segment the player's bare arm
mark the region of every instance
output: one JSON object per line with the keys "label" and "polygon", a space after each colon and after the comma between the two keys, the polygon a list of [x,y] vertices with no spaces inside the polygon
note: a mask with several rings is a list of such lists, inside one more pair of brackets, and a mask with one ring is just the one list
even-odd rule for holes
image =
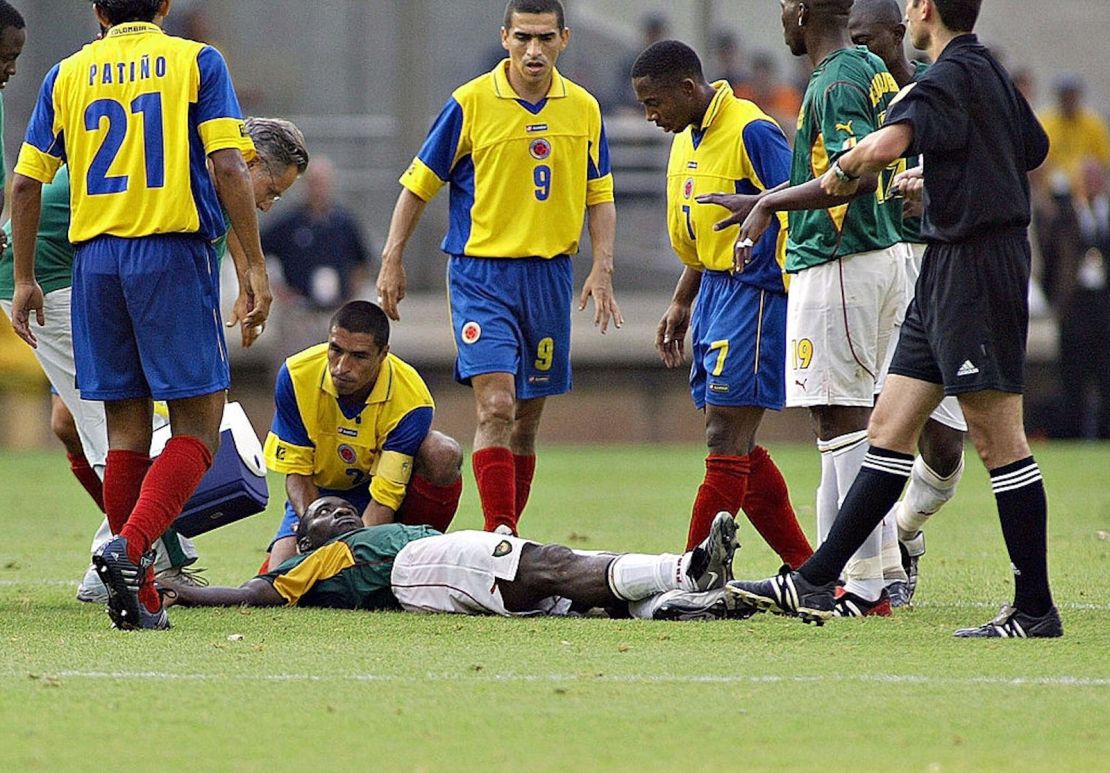
{"label": "player's bare arm", "polygon": [[588,207],[588,226],[593,252],[593,265],[591,271],[584,284],[579,301],[579,311],[586,309],[588,298],[593,297],[595,310],[594,323],[595,327],[600,327],[600,332],[605,335],[611,320],[618,330],[624,323],[614,295],[612,279],[614,269],[613,258],[616,224],[616,210],[613,202],[604,202]]}
{"label": "player's bare arm", "polygon": [[227,237],[227,249],[232,259],[238,281],[239,293],[233,305],[230,319],[225,323],[227,327],[231,328],[238,324],[241,330],[241,345],[245,348],[249,348],[259,336],[261,332],[260,326],[248,325],[246,319],[251,309],[251,295],[246,291],[250,286],[250,281],[248,261],[244,250],[233,230]]}
{"label": "player's bare arm", "polygon": [[718,231],[743,223],[761,197],[788,187],[789,183],[785,182],[777,186],[754,195],[748,194],[736,194],[714,193],[698,196],[694,199],[700,204],[720,206],[728,210],[731,214],[722,220],[714,224],[714,230]]}
{"label": "player's bare arm", "polygon": [[821,187],[828,194],[834,196],[846,196],[854,194],[863,177],[877,174],[905,155],[913,139],[913,128],[905,122],[890,126],[886,126],[868,135],[856,146],[841,156],[825,174],[821,179]]}
{"label": "player's bare arm", "polygon": [[753,247],[770,225],[776,213],[782,211],[813,210],[835,207],[849,202],[857,196],[874,194],[878,186],[878,178],[874,172],[859,179],[856,187],[850,194],[832,195],[823,190],[821,178],[791,187],[781,186],[761,196],[741,226],[734,252],[734,269],[741,272],[750,263]]}
{"label": "player's bare arm", "polygon": [[34,258],[36,241],[41,211],[41,198],[42,182],[16,172],[12,187],[12,225],[14,288],[11,318],[14,331],[32,347],[37,347],[37,339],[29,326],[30,313],[35,312],[37,323],[41,326],[45,324],[43,293],[35,278]]}
{"label": "player's bare arm", "polygon": [[683,364],[685,357],[685,338],[690,323],[692,306],[700,288],[702,274],[687,265],[678,281],[672,299],[657,328],[656,335],[656,347],[666,368],[677,368]]}
{"label": "player's bare arm", "polygon": [[286,605],[286,601],[270,583],[263,579],[253,578],[238,588],[222,587],[200,587],[163,580],[158,581],[165,606],[179,605],[184,606],[217,607],[244,606],[260,607]]}
{"label": "player's bare arm", "polygon": [[[217,193],[245,255],[249,280],[246,290],[250,307],[242,323],[252,327],[263,326],[269,314],[272,296],[260,239],[253,188],[250,173],[240,151],[228,148],[216,151],[210,155]],[[240,285],[240,295],[245,291]]]}
{"label": "player's bare arm", "polygon": [[386,524],[394,522],[396,510],[372,499],[361,515],[363,525],[367,527]]}
{"label": "player's bare arm", "polygon": [[392,216],[386,244],[383,251],[381,266],[376,284],[379,304],[388,317],[394,321],[399,321],[398,303],[405,298],[406,290],[406,277],[402,262],[404,250],[428,203],[407,189],[402,189],[395,206]]}
{"label": "player's bare arm", "polygon": [[303,517],[309,507],[321,495],[311,475],[291,473],[286,476],[286,490],[287,498],[298,516]]}

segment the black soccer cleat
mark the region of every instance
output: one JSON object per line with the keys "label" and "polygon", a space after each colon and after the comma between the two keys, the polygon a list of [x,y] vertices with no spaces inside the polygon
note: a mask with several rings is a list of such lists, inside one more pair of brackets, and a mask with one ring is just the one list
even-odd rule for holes
{"label": "black soccer cleat", "polygon": [[727,593],[724,587],[712,590],[699,592],[669,591],[655,609],[652,616],[654,620],[688,621],[696,620],[744,619],[754,614],[754,610],[737,604],[733,596]]}
{"label": "black soccer cleat", "polygon": [[782,615],[799,617],[805,622],[821,625],[834,614],[835,598],[835,582],[819,585],[812,584],[785,564],[775,577],[758,581],[730,581],[726,587],[727,592],[736,598],[738,606],[746,606],[757,612],[766,611]]}
{"label": "black soccer cleat", "polygon": [[899,536],[898,543],[902,566],[908,577],[907,588],[907,593],[904,604],[907,605],[911,603],[918,583],[920,557],[925,553],[925,542],[923,532],[919,530],[911,539],[904,540]]}
{"label": "black soccer cleat", "polygon": [[733,578],[732,565],[735,552],[739,546],[737,538],[737,525],[732,515],[726,511],[721,511],[714,518],[708,535],[692,552],[686,575],[695,582],[698,592],[722,588]]}
{"label": "black soccer cleat", "polygon": [[148,612],[138,597],[139,590],[148,570],[155,562],[155,554],[152,549],[143,554],[139,564],[135,564],[126,554],[127,540],[123,537],[115,537],[100,548],[92,557],[93,565],[108,591],[107,612],[115,628],[122,630],[149,629],[170,629],[168,616],[162,607],[156,613]]}
{"label": "black soccer cleat", "polygon": [[1037,617],[1021,612],[1011,605],[1004,605],[997,617],[985,624],[978,627],[959,629],[953,635],[960,638],[1055,638],[1063,636],[1063,626],[1057,609],[1053,607],[1044,615]]}

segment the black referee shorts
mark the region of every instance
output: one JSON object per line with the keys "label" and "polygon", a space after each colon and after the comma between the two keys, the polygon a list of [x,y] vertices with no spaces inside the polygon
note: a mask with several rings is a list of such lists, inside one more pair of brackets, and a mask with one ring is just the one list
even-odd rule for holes
{"label": "black referee shorts", "polygon": [[932,243],[927,247],[915,292],[903,325],[889,372],[944,386],[946,396],[988,390],[1021,393],[1024,387],[1024,370],[1028,322],[1028,289],[1030,274],[1030,248],[1024,228],[955,244]]}

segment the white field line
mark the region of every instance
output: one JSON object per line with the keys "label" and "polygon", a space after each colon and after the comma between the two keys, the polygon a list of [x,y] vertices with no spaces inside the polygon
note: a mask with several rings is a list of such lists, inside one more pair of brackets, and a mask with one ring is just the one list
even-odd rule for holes
{"label": "white field line", "polygon": [[[543,674],[492,673],[488,674],[475,673],[465,674],[430,672],[421,676],[373,674],[319,675],[286,673],[262,674],[180,673],[153,671],[92,671],[68,670],[37,675],[32,678],[61,679],[210,682],[262,682],[299,683],[377,682],[417,684],[431,682],[469,683],[640,684],[771,684],[870,683],[904,685],[935,685],[1033,687],[1110,687],[1110,678],[1065,676],[1043,677],[939,677],[906,674],[812,675],[684,675],[649,674],[606,675],[559,673]],[[31,673],[10,671],[0,673],[2,679],[32,679]]]}
{"label": "white field line", "polygon": [[[1002,604],[998,602],[956,601],[936,602],[938,601],[921,600],[913,602],[913,606],[941,609],[989,609],[997,611]],[[7,587],[22,587],[27,586],[36,587],[72,587],[75,591],[80,582],[74,580],[50,579],[30,579],[26,580],[8,579],[0,579],[0,588]],[[1063,610],[1094,611],[1110,611],[1110,604],[1058,602],[1057,607]]]}

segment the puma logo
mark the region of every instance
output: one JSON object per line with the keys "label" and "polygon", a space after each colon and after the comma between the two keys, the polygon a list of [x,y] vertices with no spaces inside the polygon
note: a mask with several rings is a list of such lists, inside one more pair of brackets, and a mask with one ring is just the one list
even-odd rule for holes
{"label": "puma logo", "polygon": [[845,123],[836,123],[834,127],[836,131],[843,131],[848,134],[855,134],[852,125],[853,121],[849,121]]}

